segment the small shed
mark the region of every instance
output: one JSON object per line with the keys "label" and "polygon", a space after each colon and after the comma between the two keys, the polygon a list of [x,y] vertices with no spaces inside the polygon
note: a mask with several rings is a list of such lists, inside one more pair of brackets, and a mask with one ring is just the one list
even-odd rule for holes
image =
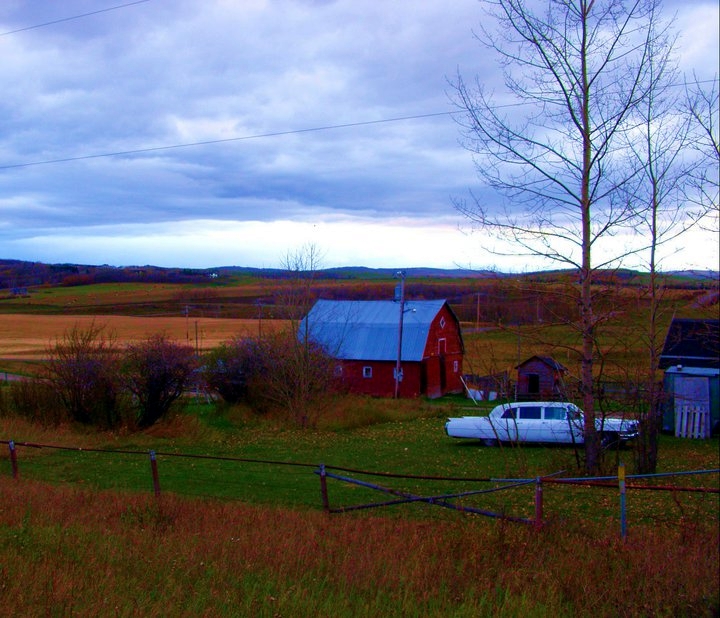
{"label": "small shed", "polygon": [[561,400],[565,398],[564,377],[567,372],[567,368],[549,356],[541,356],[535,355],[516,366],[517,373],[516,396],[519,401],[523,399],[530,400],[534,399],[541,400]]}
{"label": "small shed", "polygon": [[[394,396],[396,385],[396,368],[400,354],[399,396],[412,397],[423,395],[433,398],[464,391],[461,379],[464,348],[459,321],[446,300],[409,300],[402,303],[395,301],[348,301],[318,300],[300,325],[300,337],[306,334],[338,360],[337,372],[348,389],[353,392],[384,397]],[[402,334],[400,339],[400,325],[402,321]],[[402,320],[399,315],[404,306]]]}
{"label": "small shed", "polygon": [[659,367],[664,370],[663,384],[666,397],[664,403],[662,429],[666,431],[690,437],[705,437],[720,430],[720,320],[675,318],[671,321],[660,358]]}

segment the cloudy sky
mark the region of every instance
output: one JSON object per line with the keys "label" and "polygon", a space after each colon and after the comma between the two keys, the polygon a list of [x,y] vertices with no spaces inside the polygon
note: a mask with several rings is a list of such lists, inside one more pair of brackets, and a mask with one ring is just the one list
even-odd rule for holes
{"label": "cloudy sky", "polygon": [[[312,243],[323,253],[323,266],[359,265],[393,267],[427,266],[532,270],[546,265],[488,254],[489,238],[468,231],[468,222],[453,208],[453,199],[464,198],[478,183],[471,155],[461,147],[458,125],[452,120],[448,81],[459,70],[467,77],[481,76],[490,83],[499,76],[494,60],[471,36],[484,16],[478,0],[100,0],[1,0],[0,17],[0,258],[95,264],[206,267],[229,265],[277,267],[287,253]],[[668,0],[668,11],[678,11],[680,67],[705,79],[718,75],[718,1]],[[666,252],[664,268],[718,268],[717,236],[696,234]]]}

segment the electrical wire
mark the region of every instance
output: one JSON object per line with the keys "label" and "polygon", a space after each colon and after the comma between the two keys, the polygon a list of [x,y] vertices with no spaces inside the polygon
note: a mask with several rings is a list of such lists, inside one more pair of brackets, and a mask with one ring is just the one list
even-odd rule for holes
{"label": "electrical wire", "polygon": [[75,20],[107,12],[129,7],[143,3],[150,2],[150,0],[136,0],[136,1],[128,3],[77,15],[38,24],[0,33],[0,36],[5,36],[61,23]]}
{"label": "electrical wire", "polygon": [[333,130],[412,120],[451,115],[462,112],[448,111],[373,120],[348,123],[282,131],[256,134],[219,139],[152,147],[68,157],[7,165],[0,166],[0,170],[4,170],[69,162],[109,157],[131,155],[216,144],[283,136],[298,134]]}

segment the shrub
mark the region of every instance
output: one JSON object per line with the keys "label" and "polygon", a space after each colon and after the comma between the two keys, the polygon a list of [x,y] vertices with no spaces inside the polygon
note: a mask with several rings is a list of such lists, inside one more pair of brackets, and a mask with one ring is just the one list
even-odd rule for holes
{"label": "shrub", "polygon": [[322,348],[310,341],[301,341],[291,332],[274,334],[261,340],[257,348],[259,371],[251,377],[248,387],[249,400],[254,406],[283,408],[298,426],[315,426],[319,417],[333,399],[340,385],[335,375],[336,360]]}
{"label": "shrub", "polygon": [[58,399],[55,389],[47,382],[36,379],[29,379],[16,381],[1,389],[2,403],[0,403],[0,416],[8,416],[13,414],[44,426],[58,425],[71,419],[67,410]]}
{"label": "shrub", "polygon": [[144,341],[127,347],[122,372],[124,385],[130,391],[136,411],[136,423],[139,428],[149,427],[166,415],[172,405],[184,392],[197,365],[192,347],[173,342],[164,335],[153,335]]}
{"label": "shrub", "polygon": [[220,345],[205,356],[202,374],[205,384],[210,391],[218,394],[227,403],[234,404],[246,399],[250,382],[264,371],[264,357],[261,353],[261,344],[255,339],[236,337]]}
{"label": "shrub", "polygon": [[54,347],[49,350],[50,359],[47,366],[47,380],[72,419],[83,424],[92,424],[110,428],[117,426],[121,421],[118,375],[119,357],[114,344],[115,340],[113,335],[104,333],[104,326],[93,325],[84,330],[76,326],[65,332],[62,340],[57,341]]}

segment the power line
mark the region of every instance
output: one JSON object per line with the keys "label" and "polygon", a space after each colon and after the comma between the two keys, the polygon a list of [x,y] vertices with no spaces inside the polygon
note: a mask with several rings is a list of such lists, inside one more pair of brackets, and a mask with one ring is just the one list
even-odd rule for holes
{"label": "power line", "polygon": [[[455,111],[438,112],[381,119],[307,128],[256,134],[211,140],[184,143],[101,153],[36,161],[6,165],[0,165],[0,170],[16,169],[21,168],[119,156],[123,156],[217,144],[299,134],[365,126],[444,116],[448,116],[467,113],[460,109]],[[498,105],[494,108],[499,109],[525,106],[526,102],[517,102]],[[698,85],[717,82],[718,78],[713,79],[699,80],[689,83]],[[129,4],[123,5],[113,8],[120,8],[143,2],[147,2],[151,0],[140,0]],[[670,87],[679,87],[689,85],[677,83]],[[114,10],[110,8],[103,11]]]}
{"label": "power line", "polygon": [[453,112],[449,111],[374,120],[349,123],[283,131],[249,135],[227,138],[186,143],[135,149],[45,160],[0,166],[0,170],[12,169],[35,166],[47,165],[100,158],[131,155],[216,144],[298,134],[364,126],[451,115],[461,112]]}
{"label": "power line", "polygon": [[86,17],[120,9],[136,5],[143,3],[150,2],[150,0],[136,0],[136,1],[90,12],[82,14],[59,19],[35,25],[25,27],[18,29],[0,33],[0,36],[5,36],[17,33],[70,21],[80,19]]}

